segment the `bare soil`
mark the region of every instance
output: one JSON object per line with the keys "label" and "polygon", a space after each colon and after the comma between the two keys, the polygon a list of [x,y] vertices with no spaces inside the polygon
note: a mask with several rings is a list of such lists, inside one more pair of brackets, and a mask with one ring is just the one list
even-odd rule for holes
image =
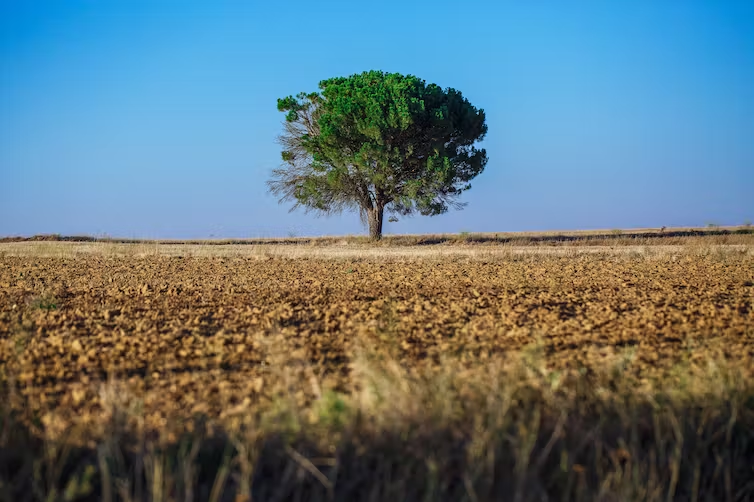
{"label": "bare soil", "polygon": [[15,391],[13,405],[29,424],[60,431],[78,426],[96,432],[113,401],[132,396],[147,429],[163,430],[199,413],[222,421],[239,412],[273,404],[282,378],[301,382],[295,396],[304,405],[330,389],[345,393],[353,392],[352,369],[359,351],[384,353],[412,371],[442,366],[449,357],[470,367],[534,346],[542,352],[550,368],[590,373],[625,360],[625,371],[638,381],[677,377],[672,368],[716,354],[754,376],[754,257],[747,249],[723,253],[682,251],[653,254],[508,255],[473,259],[346,258],[335,260],[315,257],[292,259],[261,256],[111,256],[91,254],[62,257],[0,255],[0,367]]}

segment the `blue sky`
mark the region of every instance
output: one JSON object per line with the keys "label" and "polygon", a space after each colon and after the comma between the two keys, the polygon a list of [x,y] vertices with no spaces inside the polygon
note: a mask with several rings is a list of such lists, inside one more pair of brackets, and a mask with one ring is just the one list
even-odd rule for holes
{"label": "blue sky", "polygon": [[486,169],[463,196],[467,208],[440,216],[406,218],[386,224],[385,233],[457,232],[739,224],[754,217],[754,1],[689,0],[497,1],[272,2],[112,1],[44,1],[0,0],[0,236],[52,233],[154,238],[242,237],[363,233],[357,214],[325,218],[289,211],[265,190],[269,171],[280,164],[277,137],[284,116],[276,110],[276,98],[317,88],[319,80],[374,69],[412,74],[445,87],[454,87],[487,113],[489,132],[483,144],[490,158]]}

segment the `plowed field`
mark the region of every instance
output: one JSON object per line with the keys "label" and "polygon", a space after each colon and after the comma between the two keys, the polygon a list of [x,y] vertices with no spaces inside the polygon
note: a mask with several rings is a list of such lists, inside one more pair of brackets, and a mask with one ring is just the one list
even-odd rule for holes
{"label": "plowed field", "polygon": [[709,252],[678,251],[651,255],[609,253],[571,256],[511,255],[488,259],[456,257],[449,259],[353,259],[245,257],[107,256],[96,255],[64,257],[0,256],[0,364],[17,391],[14,406],[33,423],[37,421],[54,430],[77,424],[95,430],[107,404],[125,394],[137,396],[147,427],[164,428],[176,418],[197,413],[219,418],[269,402],[282,377],[306,383],[297,387],[296,398],[305,403],[329,388],[347,393],[353,390],[350,376],[356,351],[385,351],[407,368],[437,367],[450,358],[469,366],[537,345],[551,368],[570,368],[588,374],[619,359],[629,361],[626,371],[640,380],[669,375],[673,365],[718,354],[754,374],[754,256],[745,251]]}

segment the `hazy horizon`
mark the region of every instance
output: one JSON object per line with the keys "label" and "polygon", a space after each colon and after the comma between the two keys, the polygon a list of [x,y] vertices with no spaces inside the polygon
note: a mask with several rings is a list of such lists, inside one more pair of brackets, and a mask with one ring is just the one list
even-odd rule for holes
{"label": "hazy horizon", "polygon": [[437,217],[413,217],[385,223],[385,234],[401,234],[692,227],[743,224],[754,217],[754,2],[581,1],[568,4],[507,2],[392,2],[364,5],[348,2],[307,3],[96,2],[74,0],[65,2],[3,2],[0,6],[0,236],[49,234],[107,236],[122,238],[243,238],[364,234],[358,213],[320,219],[277,203],[264,184],[271,170],[280,165],[280,149],[275,140],[282,127],[275,99],[303,91],[316,91],[319,80],[374,69],[415,75],[439,86],[456,88],[487,114],[487,167],[461,199],[468,207]]}

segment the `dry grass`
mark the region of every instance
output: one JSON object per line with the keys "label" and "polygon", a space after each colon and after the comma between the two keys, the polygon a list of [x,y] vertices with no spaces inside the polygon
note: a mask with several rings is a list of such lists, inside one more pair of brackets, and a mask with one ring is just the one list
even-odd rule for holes
{"label": "dry grass", "polygon": [[4,418],[0,452],[0,495],[5,500],[132,500],[136,501],[209,500],[458,500],[479,501],[602,500],[606,501],[749,500],[754,496],[754,386],[735,368],[714,359],[677,368],[686,378],[682,387],[657,381],[639,383],[623,373],[631,357],[616,358],[613,365],[594,375],[550,371],[536,346],[504,360],[494,360],[471,369],[451,359],[439,370],[418,372],[368,350],[354,363],[354,378],[360,391],[348,395],[325,389],[308,407],[298,406],[295,394],[311,383],[286,377],[286,365],[279,366],[278,398],[267,410],[236,409],[237,422],[221,430],[198,418],[192,431],[165,442],[126,425],[139,417],[138,405],[114,382],[102,389],[109,399],[107,434],[84,446],[69,446],[32,435],[9,415]]}
{"label": "dry grass", "polygon": [[477,233],[464,232],[457,234],[407,234],[387,235],[377,242],[370,241],[369,237],[357,235],[310,237],[227,239],[186,240],[161,239],[157,240],[83,236],[39,235],[28,237],[0,237],[0,244],[14,242],[66,242],[151,245],[185,245],[218,246],[238,245],[245,246],[271,246],[275,245],[325,247],[354,246],[386,247],[399,246],[465,245],[556,246],[633,246],[664,245],[709,245],[754,244],[754,229],[749,225],[737,226],[699,228],[685,227],[655,229],[651,228],[598,230]]}
{"label": "dry grass", "polygon": [[668,253],[692,250],[707,252],[714,250],[746,250],[750,252],[754,247],[754,229],[747,227],[726,227],[710,229],[676,228],[672,229],[636,229],[624,231],[601,231],[496,233],[427,235],[399,235],[387,236],[377,243],[360,236],[270,239],[202,240],[135,240],[106,238],[51,236],[0,239],[0,255],[48,257],[73,257],[87,255],[138,257],[153,256],[326,258],[358,258],[363,259],[406,258],[411,259],[468,257],[486,259],[525,254],[565,255],[613,253],[647,254]]}
{"label": "dry grass", "polygon": [[711,244],[704,239],[685,244],[617,245],[568,245],[548,246],[486,245],[480,246],[467,244],[420,246],[374,246],[366,244],[316,245],[266,244],[185,244],[135,243],[29,242],[0,243],[0,255],[11,256],[69,258],[85,256],[138,257],[165,256],[170,257],[226,257],[266,259],[270,258],[361,259],[444,259],[461,257],[481,260],[500,259],[523,255],[534,256],[542,255],[573,256],[585,254],[616,255],[636,255],[655,256],[661,254],[700,254],[734,252],[754,253],[754,238],[743,244]]}

